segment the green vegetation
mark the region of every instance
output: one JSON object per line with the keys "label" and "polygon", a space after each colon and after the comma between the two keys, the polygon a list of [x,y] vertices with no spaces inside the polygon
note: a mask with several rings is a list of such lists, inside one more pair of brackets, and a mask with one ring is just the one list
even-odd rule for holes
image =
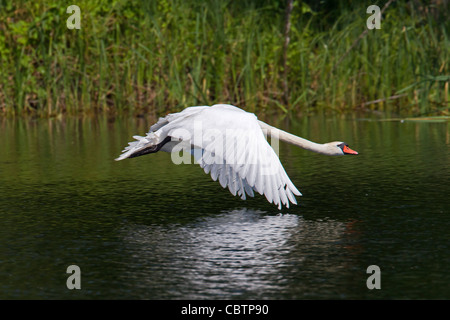
{"label": "green vegetation", "polygon": [[[0,0],[0,114],[51,116],[62,114],[113,113],[149,113],[162,114],[189,106],[219,103],[231,103],[257,112],[297,112],[308,113],[329,111],[340,112],[371,110],[412,115],[449,115],[449,34],[448,1],[395,1],[384,11],[380,29],[368,30],[365,23],[368,18],[366,3],[356,1],[294,1],[290,17],[289,44],[285,47],[286,1],[177,0],[127,1],[81,0],[63,4],[53,0],[20,1]],[[81,29],[67,29],[66,22],[70,14],[65,11],[71,3],[81,8]],[[387,1],[371,1],[382,8]]]}

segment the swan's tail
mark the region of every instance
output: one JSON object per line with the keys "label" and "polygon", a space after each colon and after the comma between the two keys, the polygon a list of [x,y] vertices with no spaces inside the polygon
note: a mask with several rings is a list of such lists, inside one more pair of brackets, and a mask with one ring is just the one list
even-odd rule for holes
{"label": "swan's tail", "polygon": [[133,136],[137,141],[130,142],[128,146],[122,151],[123,153],[117,158],[114,160],[119,161],[128,158],[132,158],[144,155],[146,154],[158,152],[162,147],[165,144],[171,140],[171,137],[166,137],[163,141],[158,143],[158,137],[152,132],[145,137],[139,136]]}

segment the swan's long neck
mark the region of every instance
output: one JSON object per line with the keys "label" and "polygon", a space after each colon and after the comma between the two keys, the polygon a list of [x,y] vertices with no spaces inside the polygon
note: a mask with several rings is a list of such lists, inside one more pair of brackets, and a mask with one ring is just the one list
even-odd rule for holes
{"label": "swan's long neck", "polygon": [[279,129],[269,125],[259,120],[258,121],[260,126],[263,130],[267,130],[267,133],[273,138],[277,138],[282,141],[289,143],[304,149],[318,153],[328,155],[329,153],[325,145],[313,142],[308,140],[294,135]]}

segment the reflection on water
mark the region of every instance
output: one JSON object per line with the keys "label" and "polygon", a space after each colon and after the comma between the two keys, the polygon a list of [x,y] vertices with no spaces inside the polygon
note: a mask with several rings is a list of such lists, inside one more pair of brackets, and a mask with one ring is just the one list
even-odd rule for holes
{"label": "reflection on water", "polygon": [[[319,118],[303,118],[297,122],[277,124],[293,133],[320,142],[344,140],[361,153],[356,157],[324,157],[281,143],[280,157],[289,176],[303,194],[298,205],[280,211],[259,195],[245,201],[233,196],[194,165],[173,165],[168,154],[158,154],[117,162],[113,161],[134,134],[144,134],[154,119],[97,119],[0,120],[0,298],[114,299],[206,299],[210,298],[275,299],[404,299],[450,299],[450,254],[449,230],[450,134],[448,123],[406,123]],[[72,264],[80,265],[82,275],[82,290],[75,291],[66,289],[66,267]],[[368,290],[366,285],[368,265],[379,265],[382,277],[382,290]]]}
{"label": "reflection on water", "polygon": [[126,241],[133,245],[134,250],[133,258],[146,264],[154,264],[155,278],[141,285],[152,286],[157,278],[161,285],[173,283],[178,289],[173,290],[174,297],[182,298],[190,295],[189,289],[195,287],[198,293],[194,293],[189,298],[200,298],[206,296],[224,297],[243,294],[248,291],[266,290],[273,286],[283,285],[274,280],[281,278],[277,275],[277,268],[285,264],[285,256],[291,248],[288,240],[299,223],[299,219],[296,215],[273,216],[264,216],[262,212],[243,209],[220,214],[215,217],[210,217],[192,225],[188,225],[181,227],[174,226],[167,229],[158,227],[127,228]]}
{"label": "reflection on water", "polygon": [[[131,267],[127,274],[136,281],[132,285],[145,289],[154,288],[160,298],[257,298],[275,297],[279,292],[295,292],[301,279],[290,278],[289,273],[297,269],[300,274],[313,260],[317,268],[324,264],[340,269],[340,262],[334,258],[331,244],[339,242],[345,227],[343,223],[332,221],[309,222],[296,215],[284,214],[271,216],[264,212],[245,209],[238,209],[203,219],[187,225],[155,226],[129,225],[123,231],[130,258],[129,266],[140,266],[137,270]],[[322,247],[319,258],[314,255]]]}

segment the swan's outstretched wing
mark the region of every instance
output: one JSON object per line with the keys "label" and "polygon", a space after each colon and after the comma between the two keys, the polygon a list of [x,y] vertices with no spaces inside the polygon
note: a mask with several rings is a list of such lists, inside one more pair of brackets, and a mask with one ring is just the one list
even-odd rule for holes
{"label": "swan's outstretched wing", "polygon": [[[211,175],[212,179],[219,182],[223,188],[227,187],[233,195],[238,195],[245,199],[246,195],[253,196],[255,191],[266,196],[268,201],[277,205],[280,210],[282,205],[289,207],[290,202],[297,203],[294,195],[301,195],[287,175],[277,155],[267,141],[255,115],[230,105],[217,105],[210,107],[194,107],[188,108],[179,113],[169,115],[159,120],[151,129],[146,137],[135,137],[138,141],[132,142],[118,160],[129,157],[150,145],[156,145],[171,136],[172,141],[182,141],[185,148],[194,155],[196,160],[206,173]],[[172,147],[162,151],[171,151],[175,143],[169,143]]]}
{"label": "swan's outstretched wing", "polygon": [[267,141],[259,125],[256,116],[238,109],[228,109],[217,106],[204,111],[208,118],[212,119],[220,116],[220,123],[225,123],[225,126],[217,127],[217,122],[203,125],[201,145],[194,144],[196,148],[194,152],[194,157],[207,174],[209,173],[214,181],[218,180],[223,188],[227,187],[233,195],[238,195],[245,199],[246,195],[253,196],[255,191],[266,196],[268,201],[275,204],[281,209],[282,204],[289,208],[289,202],[297,203],[294,195],[301,195],[287,175],[277,155]]}

